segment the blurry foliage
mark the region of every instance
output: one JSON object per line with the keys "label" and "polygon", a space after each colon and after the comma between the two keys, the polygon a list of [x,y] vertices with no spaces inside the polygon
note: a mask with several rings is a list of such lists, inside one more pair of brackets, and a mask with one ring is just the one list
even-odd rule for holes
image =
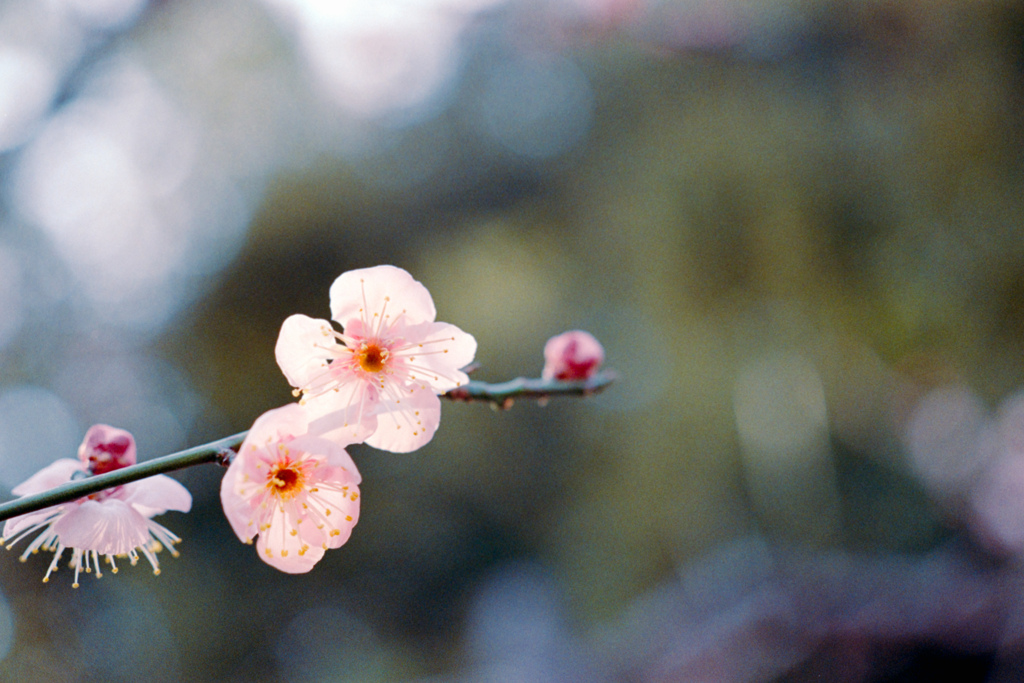
{"label": "blurry foliage", "polygon": [[[185,539],[182,558],[168,561],[159,580],[131,570],[104,580],[143,594],[167,615],[180,671],[203,670],[210,678],[272,680],[281,632],[304,609],[336,609],[377,632],[387,655],[368,655],[356,680],[388,680],[458,668],[458,636],[471,592],[490,569],[512,559],[532,559],[551,569],[568,601],[570,620],[586,629],[619,615],[631,602],[712,547],[754,531],[790,543],[811,542],[774,526],[751,504],[734,414],[735,379],[753,358],[781,350],[810,359],[825,393],[839,507],[839,532],[825,544],[868,553],[925,552],[964,529],[914,480],[902,458],[899,432],[907,403],[937,377],[960,377],[993,401],[1022,383],[1024,263],[1021,121],[1024,18],[1013,3],[815,3],[789,44],[755,53],[737,49],[695,52],[616,37],[571,52],[591,80],[596,102],[592,131],[578,147],[555,159],[531,162],[487,153],[459,128],[467,91],[435,120],[402,132],[394,149],[357,161],[326,155],[308,167],[281,172],[271,183],[242,252],[158,344],[213,407],[191,442],[245,429],[260,412],[292,399],[272,355],[278,327],[293,312],[329,318],[328,286],[344,270],[387,262],[406,268],[430,288],[442,319],[457,324],[480,340],[478,378],[489,380],[539,373],[544,339],[566,328],[585,328],[602,340],[621,381],[602,396],[494,413],[482,406],[445,404],[441,429],[431,445],[410,456],[352,449],[364,477],[363,515],[351,541],[306,576],[284,576],[258,563],[252,549],[235,542],[217,507],[218,473],[184,474],[196,497],[196,513],[165,522]],[[87,582],[75,594],[61,579],[38,585],[42,559],[18,568],[11,554],[0,571],[19,620],[19,642],[1,670],[3,679],[75,680],[77,645],[63,612],[87,621],[104,595]],[[435,165],[424,180],[388,187],[412,149]],[[175,3],[157,3],[141,27],[145,41],[157,38]],[[68,655],[53,662],[52,643],[68,640]],[[314,636],[343,643],[345,630]]]}

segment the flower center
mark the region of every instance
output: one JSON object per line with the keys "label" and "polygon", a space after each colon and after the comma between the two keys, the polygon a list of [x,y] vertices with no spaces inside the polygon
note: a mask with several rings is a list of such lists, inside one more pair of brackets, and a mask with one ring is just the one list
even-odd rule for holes
{"label": "flower center", "polygon": [[269,472],[266,487],[281,500],[290,500],[303,490],[305,477],[300,469],[290,462],[286,461],[275,465]]}
{"label": "flower center", "polygon": [[389,355],[388,349],[382,348],[375,342],[362,343],[356,353],[359,365],[365,371],[369,373],[380,373],[384,368]]}

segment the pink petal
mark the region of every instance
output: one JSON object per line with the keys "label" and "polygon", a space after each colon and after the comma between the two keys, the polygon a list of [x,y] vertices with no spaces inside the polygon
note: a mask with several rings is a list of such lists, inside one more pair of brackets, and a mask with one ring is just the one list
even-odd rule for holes
{"label": "pink petal", "polygon": [[332,468],[344,469],[345,475],[341,478],[358,486],[361,481],[361,477],[354,462],[345,449],[338,444],[330,440],[310,435],[305,435],[296,438],[288,444],[294,450],[319,456],[323,456]]}
{"label": "pink petal", "polygon": [[238,484],[243,472],[244,459],[239,456],[231,464],[222,480],[220,494],[224,514],[237,537],[243,542],[249,542],[256,534],[257,530],[255,525],[250,523],[254,518],[254,511],[249,501],[238,494]]}
{"label": "pink petal", "polygon": [[592,376],[599,370],[604,358],[604,349],[597,339],[585,331],[572,330],[548,339],[544,349],[545,364],[541,376],[546,379],[571,380],[585,380]]}
{"label": "pink petal", "polygon": [[400,357],[415,376],[416,380],[429,384],[438,394],[468,383],[469,377],[459,369],[469,365],[473,361],[477,348],[475,337],[448,323],[423,323],[406,329],[406,342],[422,345],[410,350],[401,352]]}
{"label": "pink petal", "polygon": [[101,501],[87,500],[55,522],[53,529],[65,546],[112,555],[124,554],[149,542],[149,534],[146,518],[122,501],[115,498],[107,498]]}
{"label": "pink petal", "polygon": [[386,309],[393,318],[404,311],[403,319],[409,323],[429,322],[436,318],[436,310],[428,290],[403,269],[388,265],[348,271],[336,279],[330,289],[331,317],[345,327],[353,320],[367,321],[373,329],[374,313],[380,314]]}
{"label": "pink petal", "polygon": [[188,490],[181,484],[175,480],[165,475],[156,475],[151,477],[124,485],[121,490],[119,498],[132,506],[143,515],[150,518],[170,510],[187,512],[191,509],[192,497]]}
{"label": "pink petal", "polygon": [[321,396],[307,399],[305,406],[309,420],[308,433],[345,445],[363,442],[377,429],[376,411],[378,400],[377,392],[372,385],[360,379],[350,387],[344,387],[338,392],[331,391]]}
{"label": "pink petal", "polygon": [[379,449],[398,453],[411,452],[421,447],[430,441],[439,425],[441,409],[440,398],[429,390],[420,389],[417,384],[414,391],[403,394],[400,404],[390,400],[381,401],[381,410],[378,414],[378,430],[366,440],[367,444]]}
{"label": "pink petal", "polygon": [[270,441],[278,441],[307,433],[310,415],[305,407],[296,403],[290,403],[278,408],[272,409],[262,414],[255,420],[244,441],[243,446],[247,444],[264,444]]}
{"label": "pink petal", "polygon": [[314,319],[298,313],[287,318],[282,325],[275,349],[277,363],[290,384],[295,387],[302,387],[308,385],[319,375],[323,374],[328,369],[327,352],[321,346],[335,343],[334,337],[325,336],[325,329],[332,330],[331,323],[322,319]]}
{"label": "pink petal", "polygon": [[334,536],[327,536],[326,540],[329,548],[338,548],[346,543],[359,519],[360,503],[361,498],[357,483],[349,476],[349,472],[339,467],[333,467],[324,472],[323,481],[328,482],[336,486],[349,486],[348,491],[337,491],[321,488],[319,498],[326,503],[331,512],[329,518],[333,525],[340,533]]}
{"label": "pink petal", "polygon": [[46,520],[52,516],[60,506],[52,506],[38,511],[11,518],[6,521],[0,536],[8,541],[20,532]]}
{"label": "pink petal", "polygon": [[83,466],[95,475],[101,474],[135,464],[136,460],[136,447],[134,438],[130,432],[103,424],[95,424],[88,430],[78,450],[78,457]]}
{"label": "pink petal", "polygon": [[64,458],[56,461],[45,467],[20,484],[12,488],[12,494],[19,496],[31,495],[45,491],[67,483],[75,473],[84,471],[80,461]]}
{"label": "pink petal", "polygon": [[261,560],[279,570],[288,573],[306,573],[324,556],[324,549],[320,546],[310,544],[303,554],[299,554],[306,542],[299,536],[293,536],[285,530],[291,526],[284,522],[284,514],[277,512],[271,522],[271,528],[260,534],[255,546]]}
{"label": "pink petal", "polygon": [[[19,496],[31,495],[49,490],[70,482],[73,475],[77,473],[84,473],[82,465],[79,461],[65,458],[57,460],[36,473],[28,479],[12,489],[12,493]],[[35,512],[15,517],[5,522],[2,533],[3,538],[10,539],[19,532],[45,520],[52,515],[59,506],[52,506]]]}

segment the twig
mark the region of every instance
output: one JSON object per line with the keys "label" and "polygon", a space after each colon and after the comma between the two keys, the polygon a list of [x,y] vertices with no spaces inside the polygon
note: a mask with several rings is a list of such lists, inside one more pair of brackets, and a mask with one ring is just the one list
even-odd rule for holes
{"label": "twig", "polygon": [[462,402],[487,402],[499,408],[509,409],[516,398],[545,400],[554,396],[586,396],[600,392],[616,379],[615,373],[609,370],[605,370],[586,380],[576,381],[564,381],[549,379],[519,377],[502,383],[491,383],[471,381],[466,385],[442,394],[442,398]]}
{"label": "twig", "polygon": [[[240,433],[175,453],[103,474],[79,479],[41,493],[25,496],[0,505],[0,521],[78,499],[106,489],[191,466],[207,463],[218,463],[227,467],[248,432]],[[610,371],[604,371],[585,381],[568,382],[553,380],[518,378],[507,382],[494,384],[474,381],[441,396],[450,400],[469,402],[486,402],[501,408],[509,408],[515,398],[530,398],[543,400],[556,395],[584,396],[599,392],[615,380],[615,375]]]}

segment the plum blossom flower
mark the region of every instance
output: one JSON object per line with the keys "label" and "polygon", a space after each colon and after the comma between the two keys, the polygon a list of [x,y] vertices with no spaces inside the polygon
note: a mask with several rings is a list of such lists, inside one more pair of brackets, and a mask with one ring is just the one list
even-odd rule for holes
{"label": "plum blossom flower", "polygon": [[[191,495],[180,483],[164,475],[158,475],[102,491],[80,499],[9,519],[5,523],[0,544],[6,542],[9,550],[21,539],[40,531],[20,556],[21,562],[40,550],[51,551],[55,554],[42,581],[47,582],[51,573],[55,571],[65,550],[71,550],[71,566],[75,572],[73,586],[77,588],[79,572],[91,573],[94,569],[98,579],[102,575],[100,557],[104,557],[115,574],[118,570],[114,557],[126,556],[134,566],[140,554],[148,560],[155,574],[160,574],[157,552],[164,546],[177,558],[173,545],[181,538],[150,518],[170,510],[186,512],[191,508]],[[14,494],[22,496],[40,493],[80,477],[112,471],[136,463],[136,449],[131,433],[105,425],[94,425],[87,433],[78,453],[79,459],[59,459],[13,489]]]}
{"label": "plum blossom flower", "polygon": [[599,341],[588,332],[577,330],[562,333],[549,339],[544,348],[545,363],[541,376],[546,379],[569,380],[585,380],[596,374],[604,360],[604,350]]}
{"label": "plum blossom flower", "polygon": [[86,467],[92,475],[97,475],[135,464],[137,455],[134,438],[129,432],[102,424],[97,424],[90,428],[78,450],[78,457],[82,465]]}
{"label": "plum blossom flower", "polygon": [[286,573],[307,573],[324,555],[327,549],[340,547],[348,540],[359,515],[359,472],[343,445],[308,433],[308,410],[295,403],[263,413],[254,423],[222,481],[221,498],[226,517],[239,539],[249,544],[258,535],[256,546],[260,559]]}
{"label": "plum blossom flower", "polygon": [[331,316],[344,330],[338,333],[328,321],[295,314],[284,321],[276,347],[277,362],[296,392],[318,418],[311,426],[311,430],[325,437],[341,429],[349,443],[364,439],[370,446],[394,452],[412,452],[430,441],[439,424],[441,407],[438,395],[468,382],[468,377],[459,369],[472,362],[476,349],[476,339],[452,324],[435,322],[436,310],[428,290],[403,269],[386,265],[345,272],[330,287]]}

